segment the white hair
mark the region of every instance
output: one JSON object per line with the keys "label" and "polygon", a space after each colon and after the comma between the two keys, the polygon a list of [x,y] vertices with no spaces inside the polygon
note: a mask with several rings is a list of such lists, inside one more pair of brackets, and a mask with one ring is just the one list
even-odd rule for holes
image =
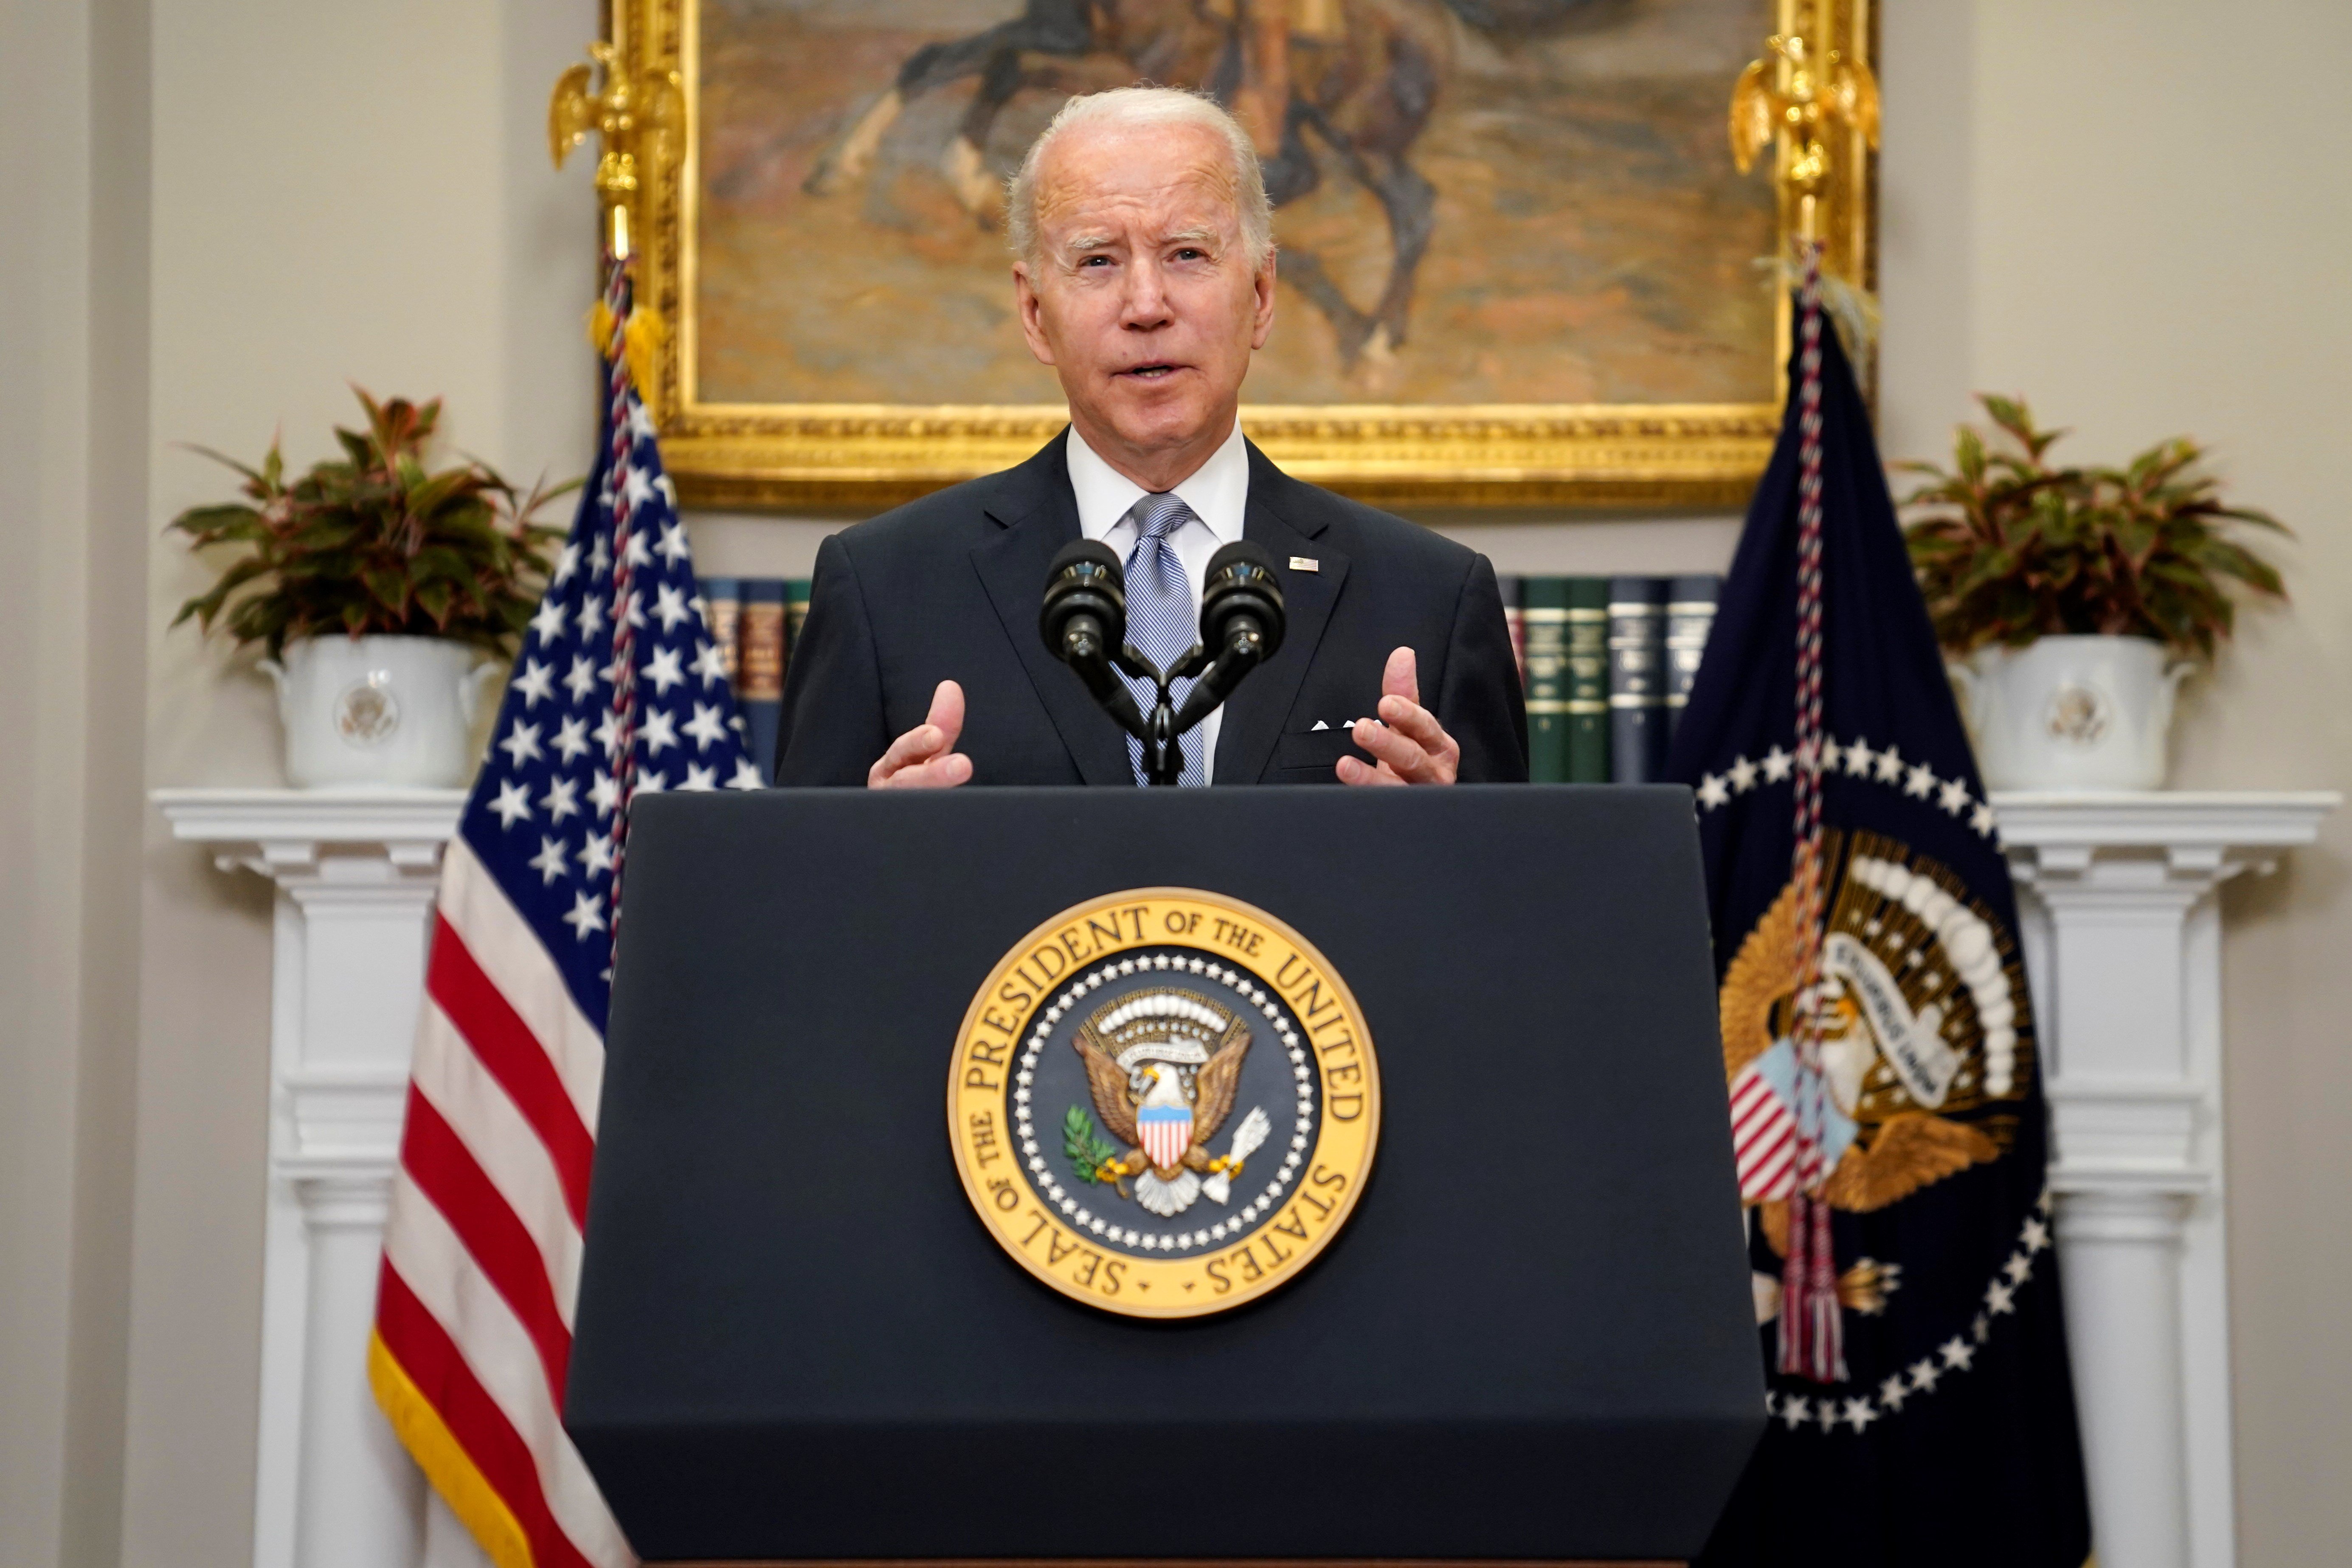
{"label": "white hair", "polygon": [[1192,125],[1214,132],[1226,146],[1234,177],[1235,199],[1244,248],[1253,268],[1262,267],[1274,251],[1270,206],[1259,158],[1247,132],[1225,109],[1206,95],[1177,89],[1138,85],[1070,98],[1028,149],[1018,170],[1009,183],[1007,206],[1008,237],[1014,254],[1034,267],[1039,263],[1036,208],[1038,172],[1049,145],[1066,131],[1085,125],[1109,124],[1130,127]]}

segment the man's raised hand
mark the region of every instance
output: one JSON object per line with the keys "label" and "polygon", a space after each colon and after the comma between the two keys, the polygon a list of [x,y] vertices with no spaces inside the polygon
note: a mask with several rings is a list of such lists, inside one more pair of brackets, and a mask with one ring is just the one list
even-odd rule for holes
{"label": "man's raised hand", "polygon": [[924,724],[898,737],[869,770],[868,788],[937,788],[959,786],[971,779],[974,767],[969,757],[953,750],[965,720],[964,697],[957,682],[946,679],[937,687]]}
{"label": "man's raised hand", "polygon": [[1378,722],[1367,718],[1357,721],[1351,735],[1356,744],[1377,759],[1377,768],[1353,757],[1342,757],[1336,765],[1339,782],[1349,785],[1420,784],[1452,784],[1457,778],[1459,747],[1431,712],[1419,704],[1416,656],[1412,648],[1401,646],[1389,656],[1383,673]]}

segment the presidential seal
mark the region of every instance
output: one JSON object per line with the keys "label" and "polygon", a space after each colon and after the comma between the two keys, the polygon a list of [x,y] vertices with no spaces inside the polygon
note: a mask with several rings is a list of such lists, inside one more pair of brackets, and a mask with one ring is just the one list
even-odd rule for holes
{"label": "presidential seal", "polygon": [[[1864,1215],[1888,1208],[1971,1167],[1999,1160],[2013,1141],[2031,1080],[2032,1027],[2021,955],[1998,916],[1945,866],[1882,834],[1824,834],[1831,909],[1821,957],[1821,1078],[1815,1082],[1795,1056],[1797,888],[1789,884],[1759,919],[1727,967],[1718,995],[1740,1193],[1776,1256],[1788,1251],[1789,1201],[1797,1187],[1798,1120],[1809,1110],[1817,1118],[1824,1177],[1811,1194],[1836,1211]],[[1900,1267],[1864,1257],[1837,1278],[1838,1300],[1846,1310],[1875,1317],[1902,1281]],[[1754,1282],[1759,1323],[1779,1314],[1780,1286],[1774,1275],[1758,1272]]]}
{"label": "presidential seal", "polygon": [[966,1014],[949,1074],[948,1110],[951,1149],[967,1194],[988,1231],[1027,1271],[1067,1297],[1107,1310],[1140,1317],[1183,1318],[1228,1310],[1295,1279],[1346,1222],[1369,1173],[1380,1121],[1380,1086],[1371,1037],[1353,996],[1322,955],[1293,929],[1254,907],[1210,891],[1160,887],[1106,895],[1067,910],[1028,934],[990,973]]}

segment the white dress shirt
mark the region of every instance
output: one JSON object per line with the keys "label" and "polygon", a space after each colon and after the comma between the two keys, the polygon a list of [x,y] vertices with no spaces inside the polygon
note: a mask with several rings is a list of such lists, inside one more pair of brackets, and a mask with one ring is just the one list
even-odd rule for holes
{"label": "white dress shirt", "polygon": [[[1249,478],[1246,446],[1237,420],[1229,438],[1192,475],[1172,488],[1194,516],[1167,536],[1185,571],[1196,620],[1202,597],[1206,566],[1219,546],[1243,539]],[[1114,468],[1089,447],[1073,425],[1066,446],[1066,461],[1084,538],[1107,543],[1125,563],[1138,542],[1139,530],[1126,514],[1149,492]],[[1215,751],[1223,716],[1221,706],[1200,722],[1204,781],[1213,782]]]}

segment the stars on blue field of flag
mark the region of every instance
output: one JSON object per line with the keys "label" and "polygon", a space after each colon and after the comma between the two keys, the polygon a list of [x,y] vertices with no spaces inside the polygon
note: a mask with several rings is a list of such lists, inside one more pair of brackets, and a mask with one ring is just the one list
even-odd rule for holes
{"label": "stars on blue field of flag", "polygon": [[[1929,802],[1948,816],[1965,820],[1969,830],[1985,838],[1994,838],[1998,829],[1996,811],[1989,802],[1975,796],[1966,777],[1940,777],[1931,766],[1905,760],[1895,743],[1875,750],[1862,737],[1841,746],[1832,737],[1823,742],[1822,766],[1825,775],[1875,783],[1895,788],[1906,797]],[[1764,784],[1787,784],[1792,777],[1798,758],[1777,743],[1759,759],[1738,754],[1722,772],[1703,773],[1695,792],[1702,814],[1727,806],[1734,797]]]}
{"label": "stars on blue field of flag", "polygon": [[[630,391],[618,454],[608,429],[570,535],[556,562],[545,597],[529,625],[460,832],[558,961],[583,1008],[602,1026],[616,896],[614,820],[623,800],[622,717],[616,710],[615,621],[634,631],[633,793],[761,788],[759,771],[744,749],[721,655],[711,638],[673,487],[661,469],[651,423]],[[617,603],[616,506],[626,498],[627,540],[618,552],[631,568],[625,598]]]}

